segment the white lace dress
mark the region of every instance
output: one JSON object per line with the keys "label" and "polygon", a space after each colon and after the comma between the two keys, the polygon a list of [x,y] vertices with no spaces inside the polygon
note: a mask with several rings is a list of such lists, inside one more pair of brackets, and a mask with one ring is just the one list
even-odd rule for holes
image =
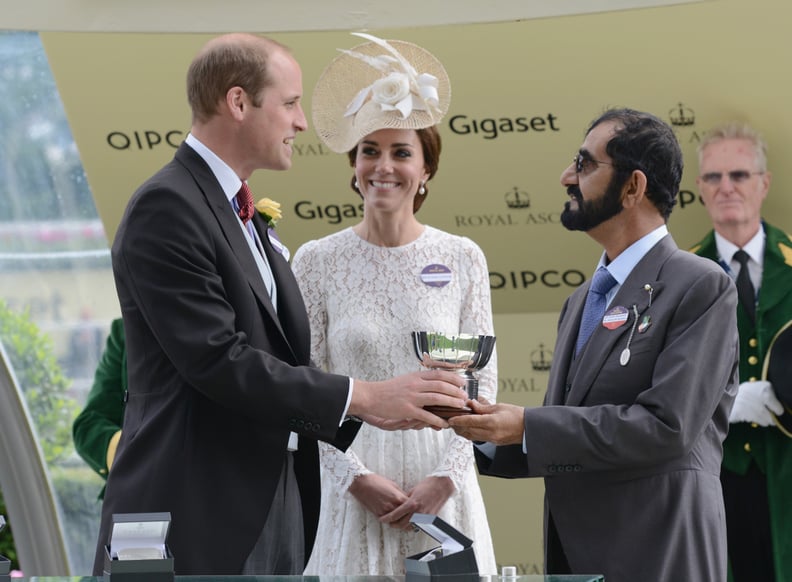
{"label": "white lace dress", "polygon": [[[327,370],[365,380],[383,380],[421,368],[411,345],[411,332],[418,330],[452,333],[493,333],[488,271],[484,254],[473,241],[426,226],[421,236],[410,244],[395,248],[375,246],[361,239],[350,228],[302,246],[293,257],[293,268],[305,299],[312,330],[312,356],[316,364]],[[364,424],[346,454],[320,442],[322,482],[321,512],[316,541],[305,574],[378,575],[404,574],[404,558],[438,545],[425,532],[402,531],[382,524],[347,491],[356,476],[373,472],[389,478],[406,491],[428,476],[449,476],[457,489],[438,514],[441,518],[475,541],[473,545],[481,575],[496,574],[496,565],[488,521],[477,478],[471,443],[449,430],[384,431]],[[479,373],[479,394],[494,402],[497,390],[497,359],[494,353],[487,367]],[[450,272],[450,280],[444,286],[435,286],[438,278],[421,272],[430,265],[442,265]],[[435,267],[430,272],[446,271]]]}

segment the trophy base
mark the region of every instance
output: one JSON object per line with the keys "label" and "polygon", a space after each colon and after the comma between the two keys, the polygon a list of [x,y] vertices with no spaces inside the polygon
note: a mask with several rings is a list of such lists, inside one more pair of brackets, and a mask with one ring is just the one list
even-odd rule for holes
{"label": "trophy base", "polygon": [[442,406],[426,406],[424,409],[442,418],[446,419],[462,415],[472,414],[473,412],[472,408],[466,407],[461,408]]}

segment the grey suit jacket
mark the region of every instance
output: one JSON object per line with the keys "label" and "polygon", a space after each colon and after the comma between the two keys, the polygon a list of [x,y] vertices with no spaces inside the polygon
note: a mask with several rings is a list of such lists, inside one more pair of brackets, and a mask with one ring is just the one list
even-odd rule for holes
{"label": "grey suit jacket", "polygon": [[299,450],[295,455],[295,468],[302,498],[306,556],[310,554],[318,519],[320,494],[317,438],[329,441],[344,449],[352,440],[359,422],[339,427],[348,394],[348,378],[310,368],[310,328],[300,293],[287,262],[270,246],[261,217],[253,217],[278,286],[278,308],[276,313],[233,209],[208,166],[189,146],[182,144],[173,161],[144,184],[131,198],[112,247],[113,268],[124,322],[128,356],[129,388],[122,437],[107,485],[94,573],[100,573],[112,513],[169,511],[173,517],[168,542],[174,555],[176,574],[239,574],[266,520],[283,464],[290,430],[300,434]]}
{"label": "grey suit jacket", "polygon": [[[584,284],[568,298],[560,315],[557,340],[544,407],[525,410],[526,455],[520,446],[499,447],[493,460],[477,455],[481,472],[504,477],[544,476],[546,569],[550,573],[600,573],[610,582],[726,580],[725,520],[719,475],[723,442],[728,428],[728,413],[737,390],[738,336],[735,316],[737,299],[733,282],[717,265],[678,249],[670,234],[657,243],[634,268],[609,306],[624,306],[629,312],[627,323],[613,330],[598,326],[576,363],[571,359],[589,283]],[[630,359],[624,366],[619,359],[629,343]]]}

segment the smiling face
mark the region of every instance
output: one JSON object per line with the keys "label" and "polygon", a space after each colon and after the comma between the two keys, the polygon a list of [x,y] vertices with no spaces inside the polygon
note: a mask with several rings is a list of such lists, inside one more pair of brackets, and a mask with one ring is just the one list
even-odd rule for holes
{"label": "smiling face", "polygon": [[748,139],[722,139],[706,146],[700,153],[699,176],[696,180],[702,199],[716,229],[742,228],[756,232],[759,227],[761,219],[761,207],[769,189],[770,175],[758,161],[755,147]]}
{"label": "smiling face", "polygon": [[426,168],[421,142],[415,130],[399,129],[382,129],[365,136],[358,145],[355,161],[355,176],[367,210],[378,212],[406,213],[413,214],[413,199],[422,183],[429,179],[429,174]]}
{"label": "smiling face", "polygon": [[614,134],[615,122],[605,122],[594,127],[587,135],[573,163],[565,169],[561,176],[561,182],[566,188],[570,199],[566,202],[561,217],[562,224],[569,230],[588,231],[620,213],[623,209],[621,198],[622,185],[613,182],[614,170],[611,159],[606,152],[606,145]]}
{"label": "smiling face", "polygon": [[277,49],[270,56],[268,77],[275,81],[263,89],[259,106],[254,105],[246,94],[247,106],[244,133],[251,163],[257,169],[285,170],[291,167],[292,159],[292,143],[297,133],[307,128],[307,122],[300,103],[302,92],[301,70],[295,59],[285,51]]}

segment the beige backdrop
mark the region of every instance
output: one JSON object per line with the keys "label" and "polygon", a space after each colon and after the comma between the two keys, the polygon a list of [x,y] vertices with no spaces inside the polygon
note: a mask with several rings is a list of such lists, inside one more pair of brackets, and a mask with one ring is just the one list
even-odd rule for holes
{"label": "beige backdrop", "polygon": [[[568,293],[591,274],[600,250],[585,234],[569,234],[557,222],[566,195],[557,180],[582,141],[585,125],[606,106],[628,106],[652,112],[674,124],[688,164],[679,201],[668,225],[680,246],[692,246],[710,226],[695,190],[695,144],[711,124],[733,118],[750,121],[763,131],[770,145],[769,163],[776,171],[765,214],[776,225],[792,229],[792,177],[782,171],[792,125],[787,108],[792,99],[792,85],[785,74],[790,45],[787,27],[792,11],[786,0],[720,0],[690,4],[504,23],[371,31],[379,36],[413,41],[433,51],[447,66],[453,86],[452,106],[442,128],[444,151],[440,170],[419,218],[442,229],[468,236],[480,244],[489,260],[500,364],[500,400],[529,405],[540,405],[548,372],[528,366],[528,357],[542,347],[553,349],[556,314]],[[208,36],[191,34],[44,33],[43,38],[100,213],[111,239],[128,196],[141,182],[171,157],[191,123],[184,96],[184,74],[192,57]],[[297,138],[293,171],[285,173],[259,172],[251,181],[255,194],[282,201],[285,214],[278,228],[284,242],[294,250],[303,242],[356,223],[359,202],[347,186],[351,173],[344,156],[329,153],[310,130]],[[541,570],[541,481],[503,481],[482,478],[499,560],[526,573]],[[306,112],[310,112],[310,93],[316,78],[338,48],[351,48],[359,41],[345,32],[309,32],[272,35],[291,47],[303,66]]]}

